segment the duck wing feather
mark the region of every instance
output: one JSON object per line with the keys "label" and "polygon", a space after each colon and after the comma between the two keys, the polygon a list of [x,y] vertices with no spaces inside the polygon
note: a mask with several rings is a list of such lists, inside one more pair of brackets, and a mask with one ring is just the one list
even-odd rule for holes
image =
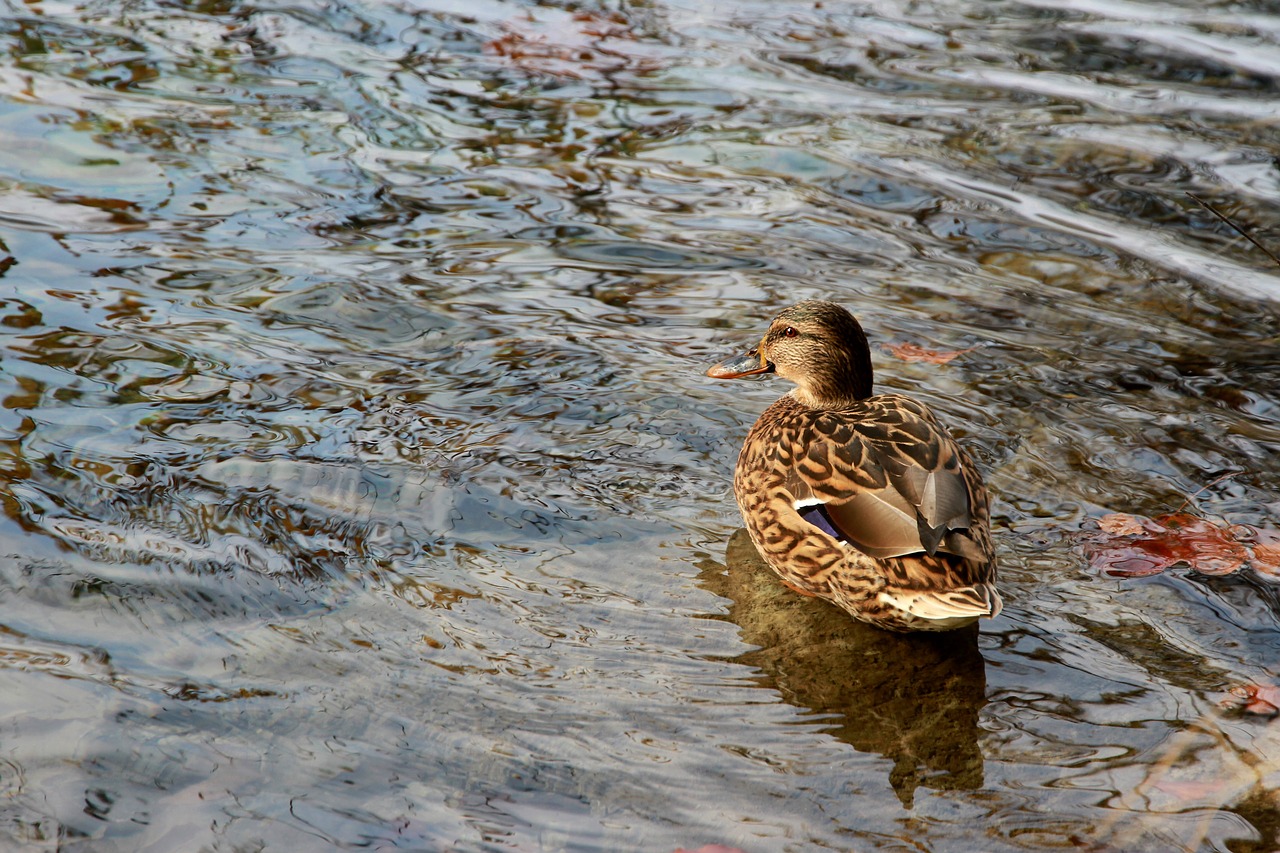
{"label": "duck wing feather", "polygon": [[881,395],[862,402],[857,409],[839,412],[815,412],[788,437],[793,461],[785,485],[802,517],[827,533],[877,559],[940,551],[984,563],[987,558],[976,542],[964,533],[975,524],[975,508],[984,506],[974,493],[975,484],[964,475],[962,451],[922,404],[898,395]]}

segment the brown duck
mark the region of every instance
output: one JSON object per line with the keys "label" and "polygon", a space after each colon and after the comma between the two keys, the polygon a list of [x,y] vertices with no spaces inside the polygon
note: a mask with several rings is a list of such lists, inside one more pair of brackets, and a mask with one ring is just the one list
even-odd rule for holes
{"label": "brown duck", "polygon": [[872,394],[872,370],[867,340],[857,320],[841,306],[826,301],[804,301],[778,314],[756,349],[710,368],[706,375],[719,380],[774,373],[797,385],[760,415],[746,439],[735,469],[734,489],[749,535],[765,560],[789,588],[833,602],[859,620],[896,631],[950,630],[999,613],[1003,604],[995,586],[996,565],[990,537],[987,493],[970,457],[923,404],[900,394]]}

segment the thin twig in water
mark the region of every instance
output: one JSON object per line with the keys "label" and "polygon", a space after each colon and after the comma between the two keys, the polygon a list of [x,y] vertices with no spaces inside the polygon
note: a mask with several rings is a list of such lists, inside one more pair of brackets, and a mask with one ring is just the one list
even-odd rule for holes
{"label": "thin twig in water", "polygon": [[1180,513],[1201,494],[1221,482],[1233,477],[1242,472],[1229,472],[1216,478],[1187,497],[1174,514]]}
{"label": "thin twig in water", "polygon": [[1280,265],[1280,257],[1267,248],[1228,217],[1211,205],[1194,194],[1188,192],[1187,195],[1195,202],[1221,220],[1265,254],[1278,265]]}

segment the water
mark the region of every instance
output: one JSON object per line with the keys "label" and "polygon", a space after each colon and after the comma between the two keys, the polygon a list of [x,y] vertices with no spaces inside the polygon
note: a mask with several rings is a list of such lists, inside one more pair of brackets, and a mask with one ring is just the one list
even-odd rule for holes
{"label": "water", "polygon": [[[1279,19],[1267,5],[1121,2],[612,4],[341,2],[314,7],[137,3],[0,2],[0,525],[0,848],[32,850],[672,850],[720,843],[747,851],[1272,850],[1280,843],[1280,723],[1221,704],[1233,686],[1280,679],[1280,589],[1254,568],[1212,578],[1181,567],[1148,578],[1118,579],[1091,567],[1083,545],[1108,511],[1155,517],[1182,507],[1225,524],[1280,527],[1280,268],[1187,197],[1205,198],[1273,250],[1280,249]],[[992,490],[1006,611],[975,635],[907,639],[878,633],[777,587],[743,544],[729,486],[736,447],[779,383],[710,383],[705,366],[754,339],[775,310],[801,297],[836,298],[856,311],[871,334],[880,387],[907,391],[934,406],[980,458]],[[943,366],[894,358],[890,344],[966,351]]]}

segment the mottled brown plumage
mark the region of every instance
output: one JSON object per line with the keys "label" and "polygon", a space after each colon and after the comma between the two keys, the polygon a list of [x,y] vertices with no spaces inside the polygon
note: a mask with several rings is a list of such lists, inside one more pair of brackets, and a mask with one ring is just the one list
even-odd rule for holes
{"label": "mottled brown plumage", "polygon": [[971,459],[923,404],[899,394],[872,395],[872,371],[866,338],[853,315],[831,302],[805,301],[779,313],[755,350],[709,369],[708,376],[723,379],[775,372],[798,386],[767,409],[750,430],[737,464],[733,487],[749,533],[768,565],[794,590],[830,600],[860,620],[893,630],[948,630],[1000,612],[986,491]]}

